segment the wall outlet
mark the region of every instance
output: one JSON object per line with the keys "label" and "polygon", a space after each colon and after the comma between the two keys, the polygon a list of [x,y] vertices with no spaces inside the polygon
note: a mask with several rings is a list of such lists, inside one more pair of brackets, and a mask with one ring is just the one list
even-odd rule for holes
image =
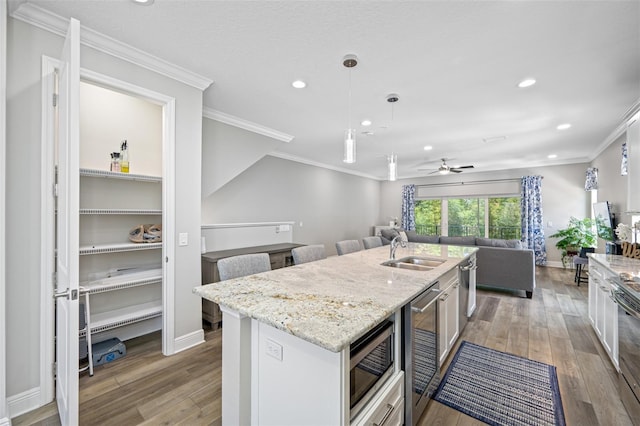
{"label": "wall outlet", "polygon": [[179,246],[187,246],[188,244],[188,233],[179,233]]}
{"label": "wall outlet", "polygon": [[290,225],[286,224],[284,224],[279,226],[280,230],[280,232],[286,232],[290,231]]}
{"label": "wall outlet", "polygon": [[270,339],[266,339],[266,354],[278,360],[278,361],[282,361],[283,357],[283,346],[278,343]]}

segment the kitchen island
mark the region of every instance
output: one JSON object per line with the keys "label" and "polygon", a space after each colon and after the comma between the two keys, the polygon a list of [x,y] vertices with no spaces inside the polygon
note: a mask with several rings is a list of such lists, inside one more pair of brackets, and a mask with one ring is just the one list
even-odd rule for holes
{"label": "kitchen island", "polygon": [[[399,323],[399,310],[445,274],[455,269],[478,249],[469,247],[409,243],[407,247],[398,249],[396,258],[409,256],[439,258],[445,262],[431,270],[408,270],[380,265],[389,258],[389,247],[381,247],[236,279],[196,287],[193,293],[219,304],[223,312],[223,424],[347,424],[351,423],[349,403],[349,348],[352,343],[386,319],[392,318]],[[396,354],[400,353],[400,333],[396,333]],[[396,377],[402,374],[396,361]]]}

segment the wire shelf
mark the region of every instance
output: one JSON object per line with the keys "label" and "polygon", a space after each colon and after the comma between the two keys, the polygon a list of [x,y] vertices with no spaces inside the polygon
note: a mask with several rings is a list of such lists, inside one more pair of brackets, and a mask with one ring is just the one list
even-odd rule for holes
{"label": "wire shelf", "polygon": [[81,176],[93,177],[106,178],[111,178],[129,180],[152,182],[162,182],[162,177],[145,175],[133,174],[127,173],[113,172],[101,170],[91,169],[85,169],[81,168],[79,171]]}
{"label": "wire shelf", "polygon": [[80,209],[78,214],[85,215],[162,215],[162,210],[158,209]]}
{"label": "wire shelf", "polygon": [[124,252],[147,250],[161,249],[163,244],[161,241],[157,243],[128,243],[108,244],[104,244],[80,247],[79,250],[79,255],[87,255],[100,254]]}
{"label": "wire shelf", "polygon": [[[128,307],[116,310],[93,315],[90,320],[90,333],[93,334],[132,324],[162,316],[162,301],[156,301]],[[86,337],[86,329],[79,332],[79,337]]]}

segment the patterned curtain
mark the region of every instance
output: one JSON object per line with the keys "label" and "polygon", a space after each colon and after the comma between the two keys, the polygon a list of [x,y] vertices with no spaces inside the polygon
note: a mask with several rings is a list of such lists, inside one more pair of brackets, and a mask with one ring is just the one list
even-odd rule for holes
{"label": "patterned curtain", "polygon": [[626,140],[622,145],[622,150],[621,171],[621,175],[624,176],[628,175],[628,152]]}
{"label": "patterned curtain", "polygon": [[587,169],[586,174],[585,187],[585,191],[597,190],[598,188],[598,169],[596,168],[591,167]]}
{"label": "patterned curtain", "polygon": [[544,232],[541,193],[542,176],[524,176],[521,180],[521,233],[524,246],[534,250],[536,265],[546,265],[546,252]]}
{"label": "patterned curtain", "polygon": [[414,183],[409,185],[402,185],[402,207],[401,224],[403,229],[407,231],[411,230],[415,230],[415,187]]}

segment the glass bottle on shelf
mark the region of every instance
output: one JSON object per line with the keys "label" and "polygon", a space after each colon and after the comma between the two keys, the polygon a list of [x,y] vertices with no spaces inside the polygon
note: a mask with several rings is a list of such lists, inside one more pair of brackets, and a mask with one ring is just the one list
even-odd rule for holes
{"label": "glass bottle on shelf", "polygon": [[127,140],[124,140],[121,145],[120,161],[121,163],[121,172],[125,173],[129,173],[129,160],[128,151]]}

